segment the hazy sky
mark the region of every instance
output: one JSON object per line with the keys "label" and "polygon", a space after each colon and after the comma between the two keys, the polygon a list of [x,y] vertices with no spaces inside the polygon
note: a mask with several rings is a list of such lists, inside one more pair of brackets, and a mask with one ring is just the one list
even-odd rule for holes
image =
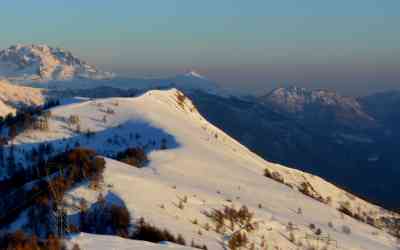
{"label": "hazy sky", "polygon": [[400,87],[400,0],[337,0],[333,1],[311,0],[276,1],[260,0],[98,0],[13,0],[0,2],[0,47],[4,48],[17,43],[45,43],[66,48],[88,61],[101,67],[122,74],[141,76],[174,74],[194,69],[223,85],[258,92],[264,92],[274,87],[291,84],[308,87],[336,89],[347,94],[359,94]]}

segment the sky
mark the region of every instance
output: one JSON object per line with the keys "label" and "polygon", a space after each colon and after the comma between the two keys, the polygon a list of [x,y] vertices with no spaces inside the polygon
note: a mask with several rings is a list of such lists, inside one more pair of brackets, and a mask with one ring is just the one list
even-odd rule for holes
{"label": "sky", "polygon": [[311,88],[326,88],[353,95],[361,95],[400,87],[400,0],[340,0],[332,1],[310,0],[281,0],[277,1],[259,0],[244,1],[240,0],[79,0],[13,0],[1,2],[0,29],[0,49],[18,43],[26,44],[43,43],[68,49],[81,58],[104,69],[128,76],[162,76],[178,74],[193,69],[224,86],[258,94],[264,93],[278,86],[295,85]]}

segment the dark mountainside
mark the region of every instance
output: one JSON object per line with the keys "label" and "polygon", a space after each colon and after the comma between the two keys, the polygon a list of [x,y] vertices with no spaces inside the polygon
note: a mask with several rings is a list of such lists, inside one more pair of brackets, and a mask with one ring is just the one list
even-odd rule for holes
{"label": "dark mountainside", "polygon": [[[400,186],[399,178],[400,172],[398,155],[400,147],[399,133],[395,132],[395,128],[400,125],[399,113],[400,107],[400,96],[397,91],[397,98],[390,98],[390,105],[383,100],[389,101],[387,95],[391,96],[396,94],[389,94],[373,96],[358,100],[350,97],[343,97],[334,92],[312,91],[293,87],[286,89],[278,89],[270,93],[267,97],[242,99],[233,97],[229,98],[220,97],[199,91],[189,94],[201,113],[209,120],[255,152],[268,160],[286,165],[318,175],[366,199],[392,209],[400,208],[400,202],[393,194],[393,190],[398,190]],[[277,99],[277,93],[283,94],[284,99]]]}

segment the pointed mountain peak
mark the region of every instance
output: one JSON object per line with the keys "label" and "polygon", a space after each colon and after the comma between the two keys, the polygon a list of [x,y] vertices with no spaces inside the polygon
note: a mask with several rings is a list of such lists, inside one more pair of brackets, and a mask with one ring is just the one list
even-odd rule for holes
{"label": "pointed mountain peak", "polygon": [[207,78],[196,71],[195,70],[191,70],[185,74],[184,75],[188,77],[196,78],[207,79]]}

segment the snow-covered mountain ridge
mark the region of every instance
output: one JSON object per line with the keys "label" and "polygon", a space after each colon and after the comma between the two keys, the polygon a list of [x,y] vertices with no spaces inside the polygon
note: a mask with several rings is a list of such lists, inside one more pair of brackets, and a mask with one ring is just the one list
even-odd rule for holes
{"label": "snow-covered mountain ridge", "polygon": [[[249,238],[259,250],[264,240],[270,247],[277,247],[281,249],[307,249],[308,244],[326,244],[317,240],[304,238],[313,233],[308,225],[313,224],[322,230],[323,235],[331,237],[338,244],[329,245],[326,249],[396,249],[396,239],[381,230],[344,215],[337,210],[345,204],[348,209],[357,214],[375,218],[396,216],[391,213],[351,195],[316,176],[265,161],[204,119],[197,111],[191,101],[180,92],[174,89],[162,91],[150,91],[140,97],[132,98],[113,98],[92,100],[51,109],[48,130],[42,131],[35,130],[25,131],[14,139],[14,150],[19,156],[17,160],[22,163],[26,161],[23,154],[41,143],[51,143],[56,151],[62,151],[69,145],[78,144],[82,146],[95,149],[100,155],[111,156],[128,147],[140,146],[146,148],[149,155],[149,164],[144,168],[138,169],[114,160],[106,159],[107,165],[103,190],[95,191],[83,186],[70,191],[71,202],[83,197],[90,202],[94,202],[99,192],[117,194],[126,204],[134,218],[144,217],[159,226],[168,228],[175,233],[182,233],[186,239],[206,244],[211,249],[223,249],[222,245],[232,232],[218,233],[212,230],[205,230],[204,225],[213,223],[203,212],[220,208],[225,205],[238,207],[245,204],[254,214],[259,226],[255,232],[249,233]],[[71,116],[79,116],[79,130],[67,122]],[[180,197],[188,197],[183,209],[176,206]],[[91,249],[99,247],[93,238],[90,244],[84,245]],[[341,232],[344,226],[351,228],[351,234]],[[90,137],[85,136],[82,132],[89,130],[95,134]],[[160,150],[164,138],[167,150]],[[290,233],[294,234],[296,244],[290,240]],[[296,230],[288,230],[289,221]],[[266,168],[271,178],[264,177]],[[80,238],[87,241],[87,236]],[[71,214],[76,213],[72,208]]]}
{"label": "snow-covered mountain ridge", "polygon": [[344,96],[334,91],[326,90],[311,90],[304,88],[293,86],[289,87],[283,87],[272,90],[271,92],[258,98],[258,101],[263,104],[267,105],[279,112],[285,113],[292,117],[303,121],[321,125],[327,123],[327,124],[334,123],[348,127],[357,128],[361,127],[368,128],[372,128],[378,126],[378,122],[364,110],[364,108],[360,102],[356,98],[348,96]]}
{"label": "snow-covered mountain ridge", "polygon": [[42,89],[26,87],[16,85],[12,84],[6,80],[0,80],[0,117],[4,117],[10,113],[14,114],[18,108],[31,107],[39,106],[44,104],[46,100],[46,95],[47,91]]}
{"label": "snow-covered mountain ridge", "polygon": [[286,88],[277,88],[261,98],[265,98],[265,101],[275,102],[277,104],[284,105],[287,111],[294,112],[304,111],[305,105],[314,103],[326,106],[330,106],[339,105],[344,108],[351,108],[355,112],[361,114],[361,106],[354,98],[342,96],[336,92],[327,90],[307,90],[309,89],[293,86]]}
{"label": "snow-covered mountain ridge", "polygon": [[82,78],[87,79],[109,79],[113,77],[112,73],[102,71],[84,61],[77,58],[70,52],[61,48],[55,48],[44,45],[15,45],[0,51],[0,75],[9,79],[19,81],[45,82],[53,80],[70,80]]}
{"label": "snow-covered mountain ridge", "polygon": [[343,96],[334,91],[324,90],[309,90],[305,88],[295,87],[297,86],[293,86],[286,88],[278,88],[272,91],[268,94],[261,97],[263,101],[277,105],[289,112],[293,113],[298,112],[305,111],[307,105],[319,105],[327,107],[338,107],[349,112],[353,112],[353,113],[366,119],[371,119],[362,109],[361,105],[358,103],[356,98],[351,97]]}

